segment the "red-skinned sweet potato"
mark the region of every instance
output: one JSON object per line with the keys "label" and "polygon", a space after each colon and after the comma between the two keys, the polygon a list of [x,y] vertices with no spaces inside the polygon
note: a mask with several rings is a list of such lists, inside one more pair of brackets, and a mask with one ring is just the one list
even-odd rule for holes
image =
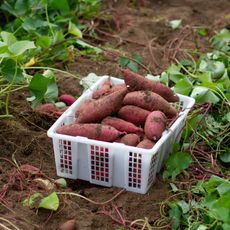
{"label": "red-skinned sweet potato", "polygon": [[171,104],[159,95],[153,92],[149,91],[136,91],[127,93],[124,98],[123,103],[125,105],[134,105],[140,107],[149,111],[153,111],[158,110],[162,111],[167,117],[171,118],[176,116],[177,115],[177,111],[174,107],[170,105]]}
{"label": "red-skinned sweet potato", "polygon": [[147,138],[145,138],[140,142],[139,143],[136,147],[141,148],[148,149],[152,149],[154,147],[155,143],[155,142],[152,141]]}
{"label": "red-skinned sweet potato", "polygon": [[131,133],[143,133],[143,129],[136,126],[132,123],[116,117],[107,116],[109,117],[104,118],[101,123],[106,125],[110,125],[111,126],[122,132]]}
{"label": "red-skinned sweet potato", "polygon": [[63,102],[68,106],[72,105],[76,100],[76,98],[74,96],[66,94],[64,94],[59,97],[59,101]]}
{"label": "red-skinned sweet potato", "polygon": [[144,125],[145,121],[147,117],[151,112],[147,110],[141,108],[133,105],[125,105],[127,106],[123,106],[118,112],[118,117],[120,117],[120,118],[130,122],[136,125],[137,126]]}
{"label": "red-skinned sweet potato", "polygon": [[112,86],[110,81],[110,77],[108,77],[108,79],[102,84],[101,88],[97,90],[94,92],[93,91],[92,97],[93,99],[97,99],[101,97],[102,96],[107,95],[105,94],[109,93],[110,90]]}
{"label": "red-skinned sweet potato", "polygon": [[132,91],[145,90],[149,90],[160,95],[166,100],[169,102],[175,102],[179,101],[179,97],[167,86],[159,82],[154,82],[148,79],[147,79],[140,75],[131,71],[132,70],[127,69],[123,69],[122,72],[126,85],[129,86],[129,90]]}
{"label": "red-skinned sweet potato", "polygon": [[153,112],[149,114],[146,120],[144,127],[144,131],[147,138],[151,140],[156,141],[160,138],[163,132],[166,128],[167,123],[167,119],[165,115],[165,114],[160,111],[153,111]]}
{"label": "red-skinned sweet potato", "polygon": [[137,146],[140,141],[140,137],[136,134],[133,133],[127,134],[122,137],[121,136],[120,143],[124,143],[126,145],[133,146]]}
{"label": "red-skinned sweet potato", "polygon": [[115,92],[108,95],[102,97],[96,100],[90,100],[85,104],[83,104],[77,109],[76,114],[76,122],[79,123],[87,123],[100,122],[102,119],[115,113],[121,108],[123,99],[126,93],[127,93],[127,89],[125,88],[126,89],[119,90]]}
{"label": "red-skinned sweet potato", "polygon": [[124,133],[119,131],[113,127],[111,126],[100,124],[95,123],[79,124],[75,123],[75,124],[64,125],[57,129],[56,132],[60,134],[63,134],[73,136],[81,136],[96,140],[103,141],[112,142],[116,140],[120,135],[124,134]]}

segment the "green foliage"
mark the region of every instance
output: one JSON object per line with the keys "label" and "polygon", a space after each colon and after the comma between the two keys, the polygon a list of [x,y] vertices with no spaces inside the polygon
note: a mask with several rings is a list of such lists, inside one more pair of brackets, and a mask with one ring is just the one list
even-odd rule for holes
{"label": "green foliage", "polygon": [[142,57],[140,56],[135,52],[131,52],[132,59],[129,58],[125,56],[121,56],[118,61],[118,63],[122,68],[126,67],[135,72],[138,72],[139,68],[138,64],[142,64],[144,63]]}
{"label": "green foliage", "polygon": [[[221,172],[227,176],[230,173],[221,166],[221,163],[228,168],[230,161],[230,150],[229,146],[230,140],[229,132],[230,128],[230,115],[229,111],[230,103],[230,90],[229,67],[230,59],[227,53],[230,49],[229,38],[229,30],[225,29],[211,39],[214,50],[211,52],[200,56],[197,61],[183,60],[172,65],[165,71],[168,76],[168,79],[175,83],[174,91],[195,98],[198,105],[201,104],[200,108],[194,109],[188,118],[180,143],[167,160],[165,170],[163,174],[164,179],[171,178],[174,182],[177,175],[190,166],[192,161],[190,154],[184,155],[184,149],[193,150],[197,143],[201,143],[209,150],[204,152],[208,155],[209,151],[213,153],[216,161],[215,165],[205,161],[199,163],[205,168],[215,168],[216,171]],[[215,176],[211,176],[209,180],[203,181],[186,182],[186,185],[193,186],[185,190],[181,190],[180,182],[174,184],[170,184],[174,193],[176,198],[171,201],[167,202],[168,210],[168,221],[172,221],[172,229],[211,230],[225,230],[230,229],[230,204],[229,200],[230,196],[230,183],[229,178],[222,178]],[[211,103],[211,109],[206,116],[202,115],[202,103]],[[205,36],[202,31],[201,36]]]}
{"label": "green foliage", "polygon": [[179,150],[180,146],[176,144],[174,146],[174,150],[170,155],[165,164],[166,169],[165,170],[163,174],[164,181],[165,180],[169,179],[170,176],[174,182],[174,179],[175,181],[177,175],[178,175],[184,170],[188,168],[192,161],[192,158],[190,154],[186,152],[182,152]]}
{"label": "green foliage", "polygon": [[57,101],[58,93],[58,89],[54,75],[52,72],[47,72],[42,75],[43,74],[35,74],[31,80],[29,85],[29,89],[31,92],[33,96],[29,99],[32,103],[32,107],[34,108],[43,102],[48,102],[55,103],[56,99]]}
{"label": "green foliage", "polygon": [[[203,229],[208,229],[212,230],[216,229],[223,230],[229,229],[230,223],[230,181],[216,176],[212,176],[208,181],[204,182],[199,182],[193,187],[191,191],[178,191],[178,199],[171,201],[168,205],[169,209],[168,216],[172,221],[172,229]],[[186,201],[186,194],[190,194],[189,195],[190,200]]]}
{"label": "green foliage", "polygon": [[[6,0],[0,7],[0,12],[2,15],[3,19],[0,25],[5,31],[14,33],[14,36],[21,40],[27,40],[27,44],[23,41],[19,41],[18,44],[14,44],[9,51],[13,51],[14,55],[18,55],[22,53],[24,49],[35,48],[35,47],[32,41],[35,41],[37,48],[30,52],[30,57],[36,56],[36,62],[41,63],[52,64],[57,61],[64,61],[71,60],[71,51],[70,47],[75,45],[76,41],[82,38],[82,32],[80,29],[82,26],[79,21],[79,17],[93,17],[97,15],[101,6],[101,1],[97,0],[86,0],[82,1],[62,0],[58,1],[52,0],[43,1],[39,0],[31,1],[15,0],[17,1]],[[5,54],[5,52],[0,44],[0,55],[2,49]]]}
{"label": "green foliage", "polygon": [[213,47],[216,49],[227,53],[228,52],[230,51],[230,31],[227,29],[222,29],[221,31],[214,36],[211,40]]}
{"label": "green foliage", "polygon": [[36,192],[38,193],[35,193],[28,198],[24,199],[22,203],[25,206],[27,206],[31,208],[31,209],[36,208],[36,209],[41,208],[47,209],[50,210],[55,211],[58,209],[59,205],[59,199],[56,193],[57,192],[52,192],[52,193],[45,197],[40,193]]}

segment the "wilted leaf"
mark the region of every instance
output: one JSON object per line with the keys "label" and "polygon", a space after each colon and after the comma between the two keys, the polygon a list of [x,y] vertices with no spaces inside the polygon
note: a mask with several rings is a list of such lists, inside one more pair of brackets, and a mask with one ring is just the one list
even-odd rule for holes
{"label": "wilted leaf", "polygon": [[168,22],[168,24],[172,29],[176,29],[180,27],[181,25],[182,20],[180,19],[175,19],[177,20],[172,20]]}
{"label": "wilted leaf", "polygon": [[37,208],[39,203],[43,196],[39,193],[35,193],[32,195],[28,198],[27,198],[22,202],[23,206],[28,206],[32,209],[33,208]]}

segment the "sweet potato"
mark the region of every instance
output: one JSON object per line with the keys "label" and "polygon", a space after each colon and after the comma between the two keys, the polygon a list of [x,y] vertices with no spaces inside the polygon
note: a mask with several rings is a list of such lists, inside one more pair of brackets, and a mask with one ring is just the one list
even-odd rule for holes
{"label": "sweet potato", "polygon": [[167,119],[165,115],[165,114],[160,111],[153,111],[153,112],[149,114],[146,120],[144,127],[144,131],[147,138],[151,140],[156,141],[160,138],[164,130],[166,129]]}
{"label": "sweet potato", "polygon": [[120,117],[120,118],[130,122],[136,125],[137,126],[144,125],[145,121],[147,117],[150,113],[150,111],[146,110],[136,106],[130,105],[125,105],[127,106],[123,106],[118,112],[118,117]]}
{"label": "sweet potato", "polygon": [[159,110],[163,112],[167,116],[170,118],[171,118],[177,115],[177,111],[174,107],[170,105],[171,104],[159,95],[153,92],[149,91],[136,91],[127,93],[124,98],[123,103],[125,105],[134,105],[150,111]]}
{"label": "sweet potato", "polygon": [[76,100],[76,98],[71,95],[65,94],[64,94],[59,97],[59,101],[63,102],[68,106],[72,105]]}
{"label": "sweet potato", "polygon": [[136,145],[140,142],[140,138],[137,134],[131,133],[129,134],[127,134],[122,137],[121,136],[120,143],[124,143],[125,145],[134,146],[138,146]]}
{"label": "sweet potato", "polygon": [[100,122],[102,119],[115,113],[119,110],[122,105],[122,102],[124,97],[127,92],[127,91],[126,87],[125,89],[119,90],[115,92],[108,95],[102,97],[96,100],[92,99],[87,101],[89,102],[83,104],[77,109],[76,114],[76,122],[79,123],[87,123]]}
{"label": "sweet potato", "polygon": [[112,86],[110,81],[110,77],[108,77],[108,79],[102,84],[101,88],[97,90],[94,92],[93,91],[92,97],[93,99],[97,99],[106,94],[109,92]]}
{"label": "sweet potato", "polygon": [[145,138],[140,142],[139,143],[136,147],[140,148],[149,149],[153,148],[155,144],[155,143],[147,138]]}
{"label": "sweet potato", "polygon": [[143,129],[136,126],[132,123],[116,117],[107,116],[109,117],[104,118],[101,123],[106,125],[110,125],[111,126],[122,132],[131,133],[143,133]]}
{"label": "sweet potato", "polygon": [[111,126],[100,124],[95,123],[79,124],[75,123],[75,124],[64,125],[57,129],[56,132],[60,134],[63,134],[73,136],[81,136],[96,140],[103,141],[112,142],[117,139],[120,135],[124,134],[124,133],[119,131],[113,127]]}
{"label": "sweet potato", "polygon": [[123,84],[117,84],[112,86],[109,92],[110,93],[117,92],[115,91],[127,88],[125,83]]}
{"label": "sweet potato", "polygon": [[131,71],[132,70],[127,69],[123,69],[122,72],[126,85],[129,86],[129,90],[132,91],[145,90],[149,90],[160,95],[166,100],[169,102],[175,102],[179,101],[179,97],[167,86],[159,82],[154,82],[148,79],[147,79],[140,75]]}
{"label": "sweet potato", "polygon": [[35,110],[36,112],[41,113],[45,113],[43,114],[47,113],[47,114],[57,111],[58,109],[54,104],[50,103],[45,103],[47,104],[42,104],[36,107]]}

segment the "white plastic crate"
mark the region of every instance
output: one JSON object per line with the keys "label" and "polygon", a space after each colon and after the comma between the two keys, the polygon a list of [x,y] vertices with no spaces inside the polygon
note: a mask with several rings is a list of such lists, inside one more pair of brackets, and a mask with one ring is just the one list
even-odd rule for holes
{"label": "white plastic crate", "polygon": [[[91,183],[108,187],[112,186],[125,188],[126,190],[144,194],[146,193],[155,180],[157,174],[161,169],[165,160],[170,152],[173,144],[179,142],[185,122],[186,117],[189,111],[195,103],[194,99],[183,95],[178,95],[182,105],[182,111],[180,113],[178,118],[168,130],[164,131],[161,138],[160,138],[152,149],[144,149],[125,145],[121,143],[112,143],[94,140],[79,136],[75,137],[66,135],[58,134],[55,132],[57,128],[65,124],[75,123],[75,112],[82,102],[92,96],[92,92],[99,88],[108,77],[109,76],[103,76],[102,78],[79,97],[77,101],[66,110],[52,126],[47,132],[48,136],[52,138],[55,157],[57,175],[61,177],[86,180]],[[111,82],[114,84],[124,83],[125,82],[121,79],[111,77]]]}

